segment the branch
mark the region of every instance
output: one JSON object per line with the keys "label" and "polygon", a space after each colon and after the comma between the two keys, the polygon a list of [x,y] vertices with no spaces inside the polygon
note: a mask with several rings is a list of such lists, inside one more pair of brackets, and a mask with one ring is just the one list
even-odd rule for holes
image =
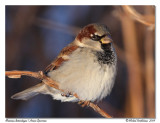
{"label": "branch", "polygon": [[[21,78],[22,75],[33,77],[39,79],[47,85],[63,92],[65,91],[61,89],[60,90],[58,82],[55,81],[51,79],[44,74],[43,73],[42,71],[35,72],[27,71],[18,71],[14,70],[16,71],[6,71],[5,74],[7,76],[10,78]],[[112,118],[109,114],[104,111],[96,105],[95,104],[90,102],[88,105],[90,107],[95,111],[101,115],[102,116],[108,118]],[[81,100],[80,100],[77,94],[75,94],[73,95],[81,101],[79,102],[85,102]]]}
{"label": "branch", "polygon": [[154,27],[155,25],[155,16],[151,15],[153,16],[150,15],[146,16],[142,15],[136,11],[133,7],[129,6],[125,5],[127,6],[122,6],[122,7],[125,12],[130,14],[132,18],[145,25],[148,26]]}
{"label": "branch", "polygon": [[42,18],[38,18],[36,19],[34,24],[39,27],[45,28],[49,29],[56,30],[69,34],[74,36],[77,35],[77,34],[80,30],[81,28],[75,26],[69,25],[68,25],[61,23],[51,20]]}

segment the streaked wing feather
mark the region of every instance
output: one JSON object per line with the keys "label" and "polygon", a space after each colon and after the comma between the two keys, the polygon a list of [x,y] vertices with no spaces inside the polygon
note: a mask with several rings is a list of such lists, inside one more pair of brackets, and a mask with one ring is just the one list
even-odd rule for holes
{"label": "streaked wing feather", "polygon": [[52,63],[47,66],[44,72],[47,73],[58,68],[58,66],[59,68],[61,64],[70,59],[64,58],[62,57],[67,56],[68,56],[79,47],[73,44],[69,44],[67,47],[63,48],[63,49],[58,56]]}

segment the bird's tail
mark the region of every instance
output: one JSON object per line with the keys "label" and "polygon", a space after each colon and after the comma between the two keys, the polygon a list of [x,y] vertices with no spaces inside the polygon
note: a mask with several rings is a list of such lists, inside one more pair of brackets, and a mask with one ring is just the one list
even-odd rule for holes
{"label": "bird's tail", "polygon": [[45,87],[45,84],[44,83],[40,83],[36,85],[21,92],[17,93],[10,97],[13,99],[17,99],[26,100],[30,99],[30,98],[35,96],[44,91]]}

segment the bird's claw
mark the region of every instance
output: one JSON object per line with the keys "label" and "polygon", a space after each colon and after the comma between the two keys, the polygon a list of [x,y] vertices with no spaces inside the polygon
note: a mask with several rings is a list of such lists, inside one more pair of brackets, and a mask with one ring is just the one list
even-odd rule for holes
{"label": "bird's claw", "polygon": [[72,96],[72,93],[68,92],[70,93],[62,94],[60,95],[62,96],[68,97]]}
{"label": "bird's claw", "polygon": [[90,104],[90,101],[79,101],[78,104],[82,106],[80,107],[84,107],[87,106],[87,108]]}

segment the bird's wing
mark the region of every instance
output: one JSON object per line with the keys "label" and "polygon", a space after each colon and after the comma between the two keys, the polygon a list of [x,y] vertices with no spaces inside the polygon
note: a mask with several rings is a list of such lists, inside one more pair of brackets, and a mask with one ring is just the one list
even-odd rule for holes
{"label": "bird's wing", "polygon": [[62,49],[62,50],[55,60],[50,64],[47,66],[44,72],[47,73],[58,68],[58,66],[59,68],[61,64],[70,59],[68,57],[71,53],[72,55],[72,52],[76,50],[78,47],[78,46],[72,43],[70,44],[66,47]]}

